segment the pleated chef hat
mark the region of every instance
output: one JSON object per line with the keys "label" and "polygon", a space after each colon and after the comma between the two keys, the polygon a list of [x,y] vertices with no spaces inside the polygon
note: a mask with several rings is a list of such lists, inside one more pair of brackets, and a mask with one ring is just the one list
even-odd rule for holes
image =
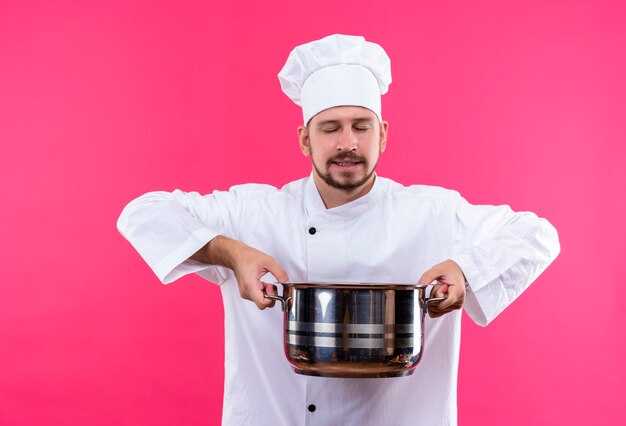
{"label": "pleated chef hat", "polygon": [[293,49],[278,76],[283,92],[295,103],[302,106],[304,125],[316,114],[326,109],[336,106],[361,106],[372,110],[382,122],[381,107],[381,95],[385,94],[391,81],[390,59],[380,45],[367,41],[361,36],[353,36],[334,34],[321,39],[298,46]]}

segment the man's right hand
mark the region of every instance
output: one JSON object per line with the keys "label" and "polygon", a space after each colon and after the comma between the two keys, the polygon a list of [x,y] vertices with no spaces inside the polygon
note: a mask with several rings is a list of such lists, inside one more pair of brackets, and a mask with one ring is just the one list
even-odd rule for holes
{"label": "man's right hand", "polygon": [[264,297],[264,293],[275,295],[276,291],[274,285],[259,281],[268,271],[280,282],[287,282],[289,279],[287,274],[272,257],[239,241],[218,235],[190,258],[205,263],[221,265],[229,268],[234,271],[241,297],[254,302],[260,310],[274,306],[274,301]]}

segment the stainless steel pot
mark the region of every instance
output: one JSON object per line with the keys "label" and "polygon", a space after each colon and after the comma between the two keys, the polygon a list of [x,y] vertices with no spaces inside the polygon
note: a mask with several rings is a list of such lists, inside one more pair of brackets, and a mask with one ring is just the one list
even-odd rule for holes
{"label": "stainless steel pot", "polygon": [[378,284],[357,283],[345,284],[291,282],[281,283],[284,287],[283,296],[266,295],[266,297],[280,302],[284,313],[284,348],[286,356],[296,373],[315,376],[353,378],[394,377],[411,375],[421,358],[424,346],[424,319],[429,303],[444,300],[445,298],[428,298],[425,293],[427,285]]}

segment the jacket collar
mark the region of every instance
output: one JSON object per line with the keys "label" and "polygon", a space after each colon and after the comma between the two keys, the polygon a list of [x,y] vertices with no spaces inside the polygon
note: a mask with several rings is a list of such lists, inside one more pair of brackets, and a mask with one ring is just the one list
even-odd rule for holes
{"label": "jacket collar", "polygon": [[331,216],[341,216],[339,217],[353,216],[368,208],[378,198],[381,193],[381,187],[382,183],[380,178],[375,175],[375,181],[370,191],[362,197],[340,206],[329,209],[326,208],[317,188],[314,181],[312,172],[306,183],[305,194],[305,208],[309,217],[318,214],[325,214]]}

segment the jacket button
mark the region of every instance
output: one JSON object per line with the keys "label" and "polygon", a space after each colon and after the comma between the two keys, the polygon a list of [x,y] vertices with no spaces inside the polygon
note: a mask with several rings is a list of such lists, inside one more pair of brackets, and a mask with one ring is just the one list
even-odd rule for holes
{"label": "jacket button", "polygon": [[308,411],[310,412],[314,412],[316,410],[316,406],[314,404],[310,404],[308,407]]}
{"label": "jacket button", "polygon": [[314,235],[316,233],[316,229],[315,227],[311,227],[312,228],[309,228],[308,232],[310,233],[308,234]]}

